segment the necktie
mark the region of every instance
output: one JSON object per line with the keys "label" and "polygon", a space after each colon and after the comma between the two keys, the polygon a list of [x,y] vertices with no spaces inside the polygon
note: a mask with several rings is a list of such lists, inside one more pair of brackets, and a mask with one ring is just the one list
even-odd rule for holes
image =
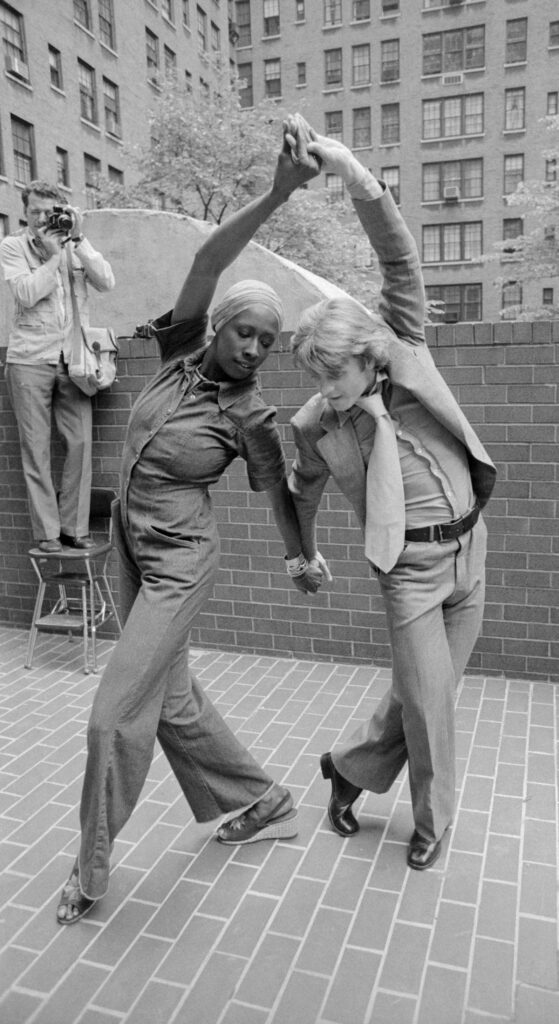
{"label": "necktie", "polygon": [[365,554],[370,561],[384,572],[388,572],[392,569],[404,547],[405,521],[404,491],[394,427],[380,392],[360,398],[356,403],[375,419],[375,437],[367,469],[365,547]]}

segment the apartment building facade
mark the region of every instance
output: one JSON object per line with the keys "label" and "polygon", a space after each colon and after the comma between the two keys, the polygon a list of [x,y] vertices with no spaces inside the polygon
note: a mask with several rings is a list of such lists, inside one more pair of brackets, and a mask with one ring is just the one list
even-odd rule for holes
{"label": "apartment building facade", "polygon": [[160,93],[163,75],[172,74],[189,89],[200,90],[211,87],[210,56],[218,54],[229,61],[231,49],[227,0],[8,0],[0,0],[0,26],[2,49],[0,65],[0,236],[17,229],[22,222],[21,192],[26,183],[38,177],[57,182],[69,202],[84,209],[96,206],[96,183],[100,174],[116,182],[132,183],[136,171],[125,145],[148,141],[148,113]]}
{"label": "apartment building facade", "polygon": [[[302,110],[320,132],[341,139],[368,166],[387,180],[419,245],[429,299],[443,300],[446,321],[498,320],[502,310],[524,301],[553,305],[557,300],[557,279],[538,282],[528,295],[514,281],[514,261],[505,255],[496,263],[480,263],[479,256],[501,240],[515,237],[530,227],[506,201],[521,180],[557,181],[558,165],[541,154],[549,142],[544,123],[546,115],[559,113],[559,0],[235,0],[236,61],[241,78],[243,102],[247,107],[265,96],[275,97],[288,107]],[[329,174],[325,183],[334,195],[341,193],[341,182]],[[496,289],[494,279],[502,274],[510,283]]]}

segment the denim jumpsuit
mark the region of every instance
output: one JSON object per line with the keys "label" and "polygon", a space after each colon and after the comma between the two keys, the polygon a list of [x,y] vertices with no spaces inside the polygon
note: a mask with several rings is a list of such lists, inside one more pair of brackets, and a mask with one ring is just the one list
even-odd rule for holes
{"label": "denim jumpsuit", "polygon": [[210,595],[218,566],[219,540],[209,490],[236,456],[244,457],[252,490],[266,490],[282,480],[284,460],[273,409],[262,402],[256,376],[241,382],[214,383],[205,379],[198,369],[205,350],[207,318],[170,325],[170,313],[152,324],[162,352],[163,367],[140,395],[132,411],[124,447],[120,498],[113,510],[121,573],[121,600],[124,629],[97,689],[88,728],[88,754],[81,803],[80,887],[86,896],[97,900],[107,892],[111,843],[132,813],[149,770],[157,737],[197,821],[205,822],[258,801],[274,783],[232,733],[189,670],[189,636],[193,621]]}

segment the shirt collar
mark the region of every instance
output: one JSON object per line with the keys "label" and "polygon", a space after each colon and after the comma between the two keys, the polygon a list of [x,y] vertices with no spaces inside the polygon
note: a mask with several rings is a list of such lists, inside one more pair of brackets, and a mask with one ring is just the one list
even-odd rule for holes
{"label": "shirt collar", "polygon": [[[352,416],[361,411],[362,411],[359,406],[353,405],[350,409],[341,411],[333,410],[337,416],[340,427],[344,425]],[[376,374],[374,386],[364,394],[373,394],[382,389],[383,382],[388,379],[388,373],[384,370],[379,370]]]}
{"label": "shirt collar", "polygon": [[26,237],[33,251],[41,260],[45,261],[48,259],[48,255],[45,250],[41,242],[33,234],[30,228],[26,227]]}
{"label": "shirt collar", "polygon": [[241,396],[256,388],[258,384],[258,377],[256,373],[241,381],[212,381],[205,377],[199,368],[206,349],[206,345],[191,355],[184,358],[183,363],[185,373],[193,374],[194,382],[199,385],[205,390],[216,390],[218,394],[218,399],[221,406],[226,408],[231,405]]}

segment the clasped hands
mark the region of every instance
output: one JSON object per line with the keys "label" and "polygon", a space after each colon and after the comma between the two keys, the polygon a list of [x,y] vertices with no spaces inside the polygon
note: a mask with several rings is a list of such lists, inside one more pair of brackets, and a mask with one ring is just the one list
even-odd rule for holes
{"label": "clasped hands", "polygon": [[291,159],[295,165],[301,165],[314,169],[314,177],[322,170],[339,175],[346,181],[352,178],[355,172],[361,172],[363,168],[348,148],[341,142],[327,136],[320,135],[312,128],[301,114],[297,113],[289,116],[284,122],[284,142],[289,148]]}
{"label": "clasped hands", "polygon": [[285,559],[287,571],[297,589],[304,593],[316,593],[323,581],[331,582],[333,578],[331,574],[326,561],[320,553],[317,553],[308,561],[303,554],[292,560]]}

